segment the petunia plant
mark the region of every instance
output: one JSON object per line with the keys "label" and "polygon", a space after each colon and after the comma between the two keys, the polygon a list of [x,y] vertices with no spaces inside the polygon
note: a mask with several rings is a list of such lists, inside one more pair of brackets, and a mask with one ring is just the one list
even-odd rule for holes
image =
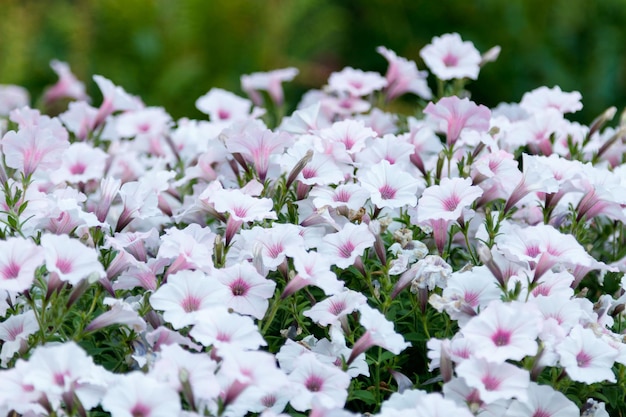
{"label": "petunia plant", "polygon": [[[583,108],[581,94],[541,86],[513,102],[490,109],[471,100],[470,83],[499,53],[498,46],[483,54],[456,33],[436,37],[418,53],[432,74],[385,47],[376,49],[389,64],[386,75],[347,67],[330,75],[326,86],[305,93],[293,114],[286,113],[284,84],[299,74],[295,67],[241,76],[242,89],[248,98],[215,87],[195,101],[205,120],[172,119],[163,107],[151,107],[101,75],[93,76],[104,100],[95,108],[66,63],[51,62],[60,81],[45,92],[46,109],[60,99],[71,103],[55,118],[29,107],[25,90],[15,86],[0,88],[2,138],[0,142],[0,414],[40,416],[357,416],[605,416],[626,414],[626,346],[624,342],[626,293],[626,212],[625,117],[610,126],[618,109],[610,108],[587,126],[569,120],[567,115]],[[414,104],[410,114],[396,114],[395,100],[405,94]]]}

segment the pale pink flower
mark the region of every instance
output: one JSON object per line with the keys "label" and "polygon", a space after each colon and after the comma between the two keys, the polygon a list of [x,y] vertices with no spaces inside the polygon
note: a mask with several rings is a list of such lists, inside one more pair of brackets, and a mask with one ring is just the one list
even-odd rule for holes
{"label": "pale pink flower", "polygon": [[274,281],[268,280],[264,276],[260,275],[254,267],[248,263],[242,263],[213,271],[213,275],[225,288],[230,294],[224,297],[222,301],[224,305],[236,312],[246,315],[250,315],[258,319],[262,319],[269,305],[269,299],[273,296],[276,285]]}
{"label": "pale pink flower", "polygon": [[171,123],[171,117],[162,107],[149,107],[123,113],[116,117],[115,122],[115,127],[118,134],[124,138],[130,138],[145,137],[156,138],[166,134]]}
{"label": "pale pink flower", "polygon": [[525,401],[514,400],[503,417],[565,417],[578,416],[579,410],[575,403],[571,401],[562,393],[547,385],[540,385],[531,381],[528,391],[528,399]]}
{"label": "pale pink flower", "polygon": [[339,72],[335,72],[331,74],[328,80],[328,87],[330,91],[340,93],[347,93],[351,96],[356,97],[360,97],[368,95],[375,91],[378,91],[387,86],[387,80],[378,73],[370,71],[367,72],[349,67],[347,67]]}
{"label": "pale pink flower", "polygon": [[50,173],[50,179],[57,183],[67,182],[73,184],[84,183],[90,180],[98,180],[104,176],[108,155],[100,149],[91,146],[81,142],[71,144],[63,153],[61,166],[57,170]]}
{"label": "pale pink flower", "polygon": [[412,411],[412,415],[416,417],[447,417],[452,415],[456,417],[472,417],[473,415],[467,407],[457,404],[451,400],[443,397],[440,393],[430,393],[421,398]]}
{"label": "pale pink flower", "polygon": [[250,117],[250,111],[253,104],[248,100],[240,97],[228,91],[218,88],[213,88],[207,93],[196,100],[196,107],[202,112],[208,115],[212,121],[231,122],[239,120],[244,120]]}
{"label": "pale pink flower", "polygon": [[166,383],[173,389],[193,399],[196,407],[203,401],[216,399],[220,392],[220,386],[215,375],[218,364],[207,355],[203,353],[192,353],[175,344],[162,346],[158,357],[150,371],[149,376],[160,382]]}
{"label": "pale pink flower", "polygon": [[144,320],[137,311],[139,307],[138,302],[133,302],[130,298],[128,301],[115,298],[108,297],[103,299],[103,304],[112,308],[93,319],[85,329],[85,332],[93,331],[115,324],[119,324],[127,326],[131,329],[138,333],[145,331],[147,326]]}
{"label": "pale pink flower", "polygon": [[318,130],[328,127],[330,125],[330,121],[321,110],[321,101],[316,101],[305,107],[301,107],[290,115],[284,118],[281,122],[279,129],[286,132],[298,135],[311,134]]}
{"label": "pale pink flower", "polygon": [[188,334],[204,346],[212,346],[217,350],[219,355],[223,350],[233,349],[244,350],[256,350],[267,344],[261,335],[259,329],[255,324],[252,318],[229,312],[224,308],[215,308],[209,313],[199,314],[195,317],[192,328]]}
{"label": "pale pink flower", "polygon": [[481,188],[472,185],[472,180],[467,178],[456,178],[442,178],[440,184],[431,186],[424,190],[418,202],[417,217],[418,223],[424,222],[428,220],[443,220],[456,221],[461,217],[463,210],[469,206],[484,193]]}
{"label": "pale pink flower", "polygon": [[459,325],[463,326],[474,316],[478,313],[479,309],[487,306],[492,301],[501,298],[501,291],[498,287],[498,283],[494,276],[490,273],[485,266],[479,266],[463,272],[458,271],[451,274],[447,281],[441,296],[437,294],[432,294],[428,302],[439,311],[446,311],[451,318],[458,321]]}
{"label": "pale pink flower", "polygon": [[[332,155],[318,152],[314,152],[310,159],[298,174],[296,179],[303,184],[310,185],[322,185],[337,184],[344,181],[348,170],[349,166],[336,160]],[[288,172],[292,171],[297,164],[304,159],[314,144],[307,140],[303,140],[304,136],[282,156],[281,161],[284,170]],[[305,138],[315,139],[312,135]]]}
{"label": "pale pink flower", "polygon": [[510,195],[506,203],[504,211],[508,211],[513,207],[521,200],[528,195],[534,192],[555,193],[559,191],[559,184],[551,170],[544,164],[537,160],[538,157],[524,153],[522,156],[523,176]]}
{"label": "pale pink flower", "polygon": [[473,183],[483,189],[483,194],[477,204],[486,203],[501,198],[506,200],[511,194],[516,186],[521,180],[523,175],[514,159],[514,155],[504,150],[499,150],[486,153],[474,161],[471,167],[471,176]]}
{"label": "pale pink flower", "polygon": [[555,146],[565,134],[568,122],[564,119],[563,114],[554,109],[547,109],[540,112],[533,114],[528,118],[513,124],[506,130],[505,137],[506,142],[516,147],[528,145],[532,153],[548,156],[552,154],[555,150]]}
{"label": "pale pink flower", "polygon": [[283,82],[292,81],[299,72],[297,68],[290,67],[288,68],[280,69],[267,72],[258,72],[241,76],[241,85],[243,89],[257,106],[261,106],[263,102],[258,91],[267,91],[270,97],[276,106],[281,106],[284,101],[284,95],[282,85]]}
{"label": "pale pink flower", "polygon": [[285,298],[298,290],[310,285],[312,285],[322,289],[326,295],[331,295],[336,294],[342,291],[344,287],[344,283],[338,279],[336,275],[331,270],[331,265],[322,254],[314,251],[302,251],[294,254],[293,259],[294,268],[297,273],[294,277],[290,279],[280,297]]}
{"label": "pale pink flower", "polygon": [[322,326],[339,324],[341,319],[345,316],[357,310],[360,306],[364,305],[367,301],[366,297],[362,294],[349,289],[333,295],[314,305],[309,309],[304,311],[303,315],[310,318],[315,322]]}
{"label": "pale pink flower", "polygon": [[94,121],[94,126],[98,126],[105,122],[107,117],[117,111],[134,110],[144,107],[142,102],[137,98],[130,95],[121,87],[114,84],[108,79],[99,75],[94,75],[93,79],[98,86],[103,96],[103,100]]}
{"label": "pale pink flower", "polygon": [[481,132],[486,132],[489,128],[491,113],[489,109],[482,105],[478,105],[467,98],[460,99],[458,96],[442,97],[435,105],[431,101],[424,110],[424,114],[428,115],[430,119],[438,126],[438,130],[446,133],[446,141],[449,146],[453,146],[459,137],[462,131],[471,130]]}
{"label": "pale pink flower", "polygon": [[18,359],[14,367],[4,370],[0,370],[0,411],[5,412],[9,415],[9,411],[13,410],[25,416],[34,415],[44,415],[48,413],[38,401],[45,395],[42,391],[38,390],[30,383],[24,382],[24,377],[30,370],[30,364],[22,359]]}
{"label": "pale pink flower", "polygon": [[411,346],[410,342],[405,342],[404,338],[394,330],[393,322],[389,321],[382,313],[366,304],[359,306],[360,316],[359,322],[367,331],[355,342],[350,356],[347,361],[349,365],[355,358],[373,346],[379,346],[397,355],[406,348]]}
{"label": "pale pink flower", "polygon": [[174,227],[167,229],[161,236],[161,243],[157,255],[157,259],[168,259],[172,260],[167,272],[168,275],[184,269],[199,269],[208,272],[213,269],[213,263],[212,259],[213,251],[216,235],[209,227],[203,227],[194,223],[181,230]]}
{"label": "pale pink flower", "polygon": [[171,171],[158,171],[142,177],[137,181],[133,181],[124,183],[119,190],[119,194],[122,200],[123,206],[122,212],[119,217],[115,229],[116,232],[120,232],[129,224],[134,220],[142,220],[163,214],[159,207],[159,194],[163,192],[169,188],[169,181],[175,174]]}
{"label": "pale pink flower", "polygon": [[[351,155],[359,152],[366,147],[366,139],[376,137],[377,133],[372,129],[365,126],[362,121],[350,120],[336,122],[330,127],[323,129],[318,132],[319,137],[323,140],[325,145],[333,154],[338,161],[346,161],[346,156],[342,154],[348,153],[347,160],[351,160]],[[332,148],[334,144],[339,144],[341,147],[337,149]]]}
{"label": "pale pink flower", "polygon": [[209,201],[212,202],[215,209],[218,213],[228,214],[228,219],[225,234],[225,241],[227,246],[231,242],[232,238],[239,230],[244,223],[249,222],[260,221],[266,219],[277,219],[276,213],[273,210],[273,200],[268,198],[258,198],[247,194],[238,189],[221,189],[216,191],[209,197]]}
{"label": "pale pink flower", "polygon": [[334,366],[325,364],[317,359],[315,355],[311,354],[305,354],[300,357],[295,368],[288,376],[289,380],[295,389],[294,395],[290,401],[293,408],[299,411],[305,411],[311,409],[314,403],[318,403],[323,406],[328,407],[343,407],[347,398],[348,392],[347,390],[350,383],[350,377],[344,372]]}
{"label": "pale pink flower", "polygon": [[232,404],[247,388],[255,386],[261,386],[265,389],[271,390],[277,388],[283,387],[286,382],[286,375],[277,367],[274,355],[261,351],[244,351],[236,349],[225,349],[219,354],[223,359],[218,375],[223,388],[223,392],[221,398],[225,406]]}
{"label": "pale pink flower", "polygon": [[5,290],[14,293],[21,292],[30,288],[35,278],[35,271],[44,261],[44,250],[31,241],[20,237],[14,237],[0,242],[0,290]]}
{"label": "pale pink flower", "polygon": [[369,230],[368,226],[364,224],[356,225],[352,223],[346,223],[342,229],[338,232],[326,235],[323,239],[323,243],[318,248],[318,252],[327,256],[330,262],[340,268],[347,268],[355,263],[357,257],[362,255],[366,249],[370,248],[374,245],[375,237]]}
{"label": "pale pink flower", "polygon": [[386,159],[359,172],[358,178],[363,188],[370,192],[370,199],[377,208],[398,208],[407,206],[412,207],[417,204],[417,196],[418,192],[423,185],[423,181],[414,177],[398,165],[391,165]]}
{"label": "pale pink flower", "polygon": [[583,248],[573,235],[561,233],[552,226],[543,224],[523,228],[507,222],[501,230],[503,233],[496,237],[496,246],[511,260],[528,262],[535,273],[534,279],[538,280],[546,271],[559,264],[569,267],[573,267],[577,265],[593,267],[595,261]]}
{"label": "pale pink flower", "polygon": [[270,166],[270,158],[274,155],[281,154],[285,148],[291,145],[292,140],[291,136],[285,132],[274,132],[268,129],[261,128],[255,124],[239,125],[243,129],[239,132],[233,131],[226,131],[222,134],[225,136],[225,145],[229,152],[234,153],[239,153],[246,161],[254,166],[260,182],[264,182]]}
{"label": "pale pink flower", "polygon": [[435,76],[442,80],[459,79],[464,78],[477,79],[480,70],[481,56],[471,41],[463,41],[458,33],[452,33],[433,38],[431,43],[420,50],[420,55],[428,67]]}
{"label": "pale pink flower", "polygon": [[209,311],[217,306],[223,306],[223,301],[228,295],[227,290],[216,280],[200,271],[189,271],[185,270],[169,276],[168,282],[159,288],[150,298],[150,303],[154,309],[164,311],[163,316],[176,330],[192,323],[194,317],[198,311]]}
{"label": "pale pink flower", "polygon": [[62,344],[50,344],[37,347],[33,352],[28,361],[28,368],[25,372],[23,382],[32,385],[34,389],[45,393],[53,408],[57,408],[66,397],[72,398],[75,394],[84,408],[88,410],[98,405],[109,385],[110,375],[100,366],[95,364],[90,356],[79,346],[73,342],[66,342]]}
{"label": "pale pink flower", "polygon": [[326,206],[334,208],[342,207],[346,207],[351,210],[357,210],[364,206],[370,195],[368,191],[364,189],[361,185],[353,183],[339,184],[336,188],[326,187],[313,187],[309,193],[309,197],[313,197],[313,205],[318,209]]}
{"label": "pale pink flower", "polygon": [[88,100],[89,98],[85,91],[85,85],[75,77],[67,63],[56,60],[51,60],[50,65],[59,78],[56,84],[46,90],[44,98],[48,103],[63,98],[71,98],[77,100]]}
{"label": "pale pink flower", "polygon": [[538,350],[537,338],[541,329],[541,317],[538,311],[531,305],[519,303],[505,303],[497,300],[490,303],[487,308],[481,311],[479,315],[469,320],[460,331],[475,347],[475,355],[480,358],[488,359],[489,361],[501,363],[509,359],[520,360],[527,356],[534,356]]}
{"label": "pale pink flower", "polygon": [[77,139],[83,141],[94,131],[96,120],[98,113],[98,109],[91,106],[86,101],[74,101],[69,103],[68,110],[58,116],[69,132],[73,133]]}
{"label": "pale pink flower", "polygon": [[455,370],[458,376],[464,379],[467,385],[478,389],[480,399],[487,403],[494,402],[501,399],[507,399],[516,398],[524,402],[528,396],[527,392],[530,381],[530,377],[529,372],[507,362],[501,363],[490,362],[481,358],[472,357],[457,365]]}
{"label": "pale pink flower", "polygon": [[257,267],[259,271],[266,270],[276,270],[277,267],[284,262],[287,256],[291,257],[300,251],[305,249],[304,239],[301,235],[301,227],[287,223],[275,223],[271,228],[267,228],[256,226],[251,229],[241,231],[234,240],[227,257],[227,265],[231,265],[235,263],[239,263],[244,260],[251,260],[260,264],[261,268]]}
{"label": "pale pink flower", "polygon": [[410,92],[415,94],[424,99],[429,100],[432,98],[432,93],[426,81],[427,71],[418,71],[416,63],[405,58],[397,56],[396,52],[381,46],[375,50],[386,58],[389,64],[386,75],[387,83],[386,89],[387,99],[389,101],[405,93]]}
{"label": "pale pink flower", "polygon": [[178,391],[168,385],[140,372],[132,372],[124,375],[118,375],[116,383],[111,385],[102,401],[102,408],[110,412],[113,417],[127,417],[131,416],[154,417],[170,417],[179,415],[181,407]]}
{"label": "pale pink flower", "polygon": [[531,113],[539,113],[551,109],[555,109],[561,113],[573,113],[581,110],[583,106],[581,102],[582,96],[578,91],[568,93],[562,91],[560,87],[556,86],[552,88],[542,86],[523,95],[520,105],[523,109]]}
{"label": "pale pink flower", "polygon": [[0,115],[4,116],[8,116],[11,111],[29,105],[30,99],[28,91],[23,87],[15,85],[0,85]]}
{"label": "pale pink flower", "polygon": [[390,164],[405,168],[406,171],[411,165],[410,156],[414,149],[414,145],[408,142],[408,135],[397,136],[390,134],[385,134],[384,136],[375,139],[371,139],[369,145],[362,151],[355,155],[355,165],[359,168],[365,168],[378,163],[384,160],[388,161]]}
{"label": "pale pink flower", "polygon": [[2,349],[0,353],[0,359],[3,367],[7,366],[9,361],[11,360],[15,353],[28,346],[28,336],[39,330],[39,325],[36,319],[34,311],[29,310],[20,314],[11,316],[0,324],[0,338],[3,342]]}
{"label": "pale pink flower", "polygon": [[577,324],[570,332],[566,339],[556,346],[556,351],[560,356],[559,362],[572,380],[590,384],[604,381],[615,382],[616,378],[612,370],[612,368],[618,356],[618,351],[614,349],[604,341],[596,336],[594,332],[590,329],[583,328]]}
{"label": "pale pink flower", "polygon": [[11,120],[16,122],[20,125],[17,132],[12,130],[7,132],[2,139],[1,143],[6,165],[17,170],[27,178],[38,169],[51,170],[60,167],[62,154],[69,146],[68,134],[57,119],[51,119],[47,116],[41,116],[38,111],[23,108],[23,109],[11,111]]}
{"label": "pale pink flower", "polygon": [[46,234],[41,237],[41,246],[44,250],[45,263],[48,271],[52,274],[56,274],[61,281],[66,281],[73,285],[77,285],[83,278],[88,278],[91,283],[106,276],[104,269],[98,258],[98,254],[95,250],[84,245],[77,239],[73,239],[66,235],[56,235]]}

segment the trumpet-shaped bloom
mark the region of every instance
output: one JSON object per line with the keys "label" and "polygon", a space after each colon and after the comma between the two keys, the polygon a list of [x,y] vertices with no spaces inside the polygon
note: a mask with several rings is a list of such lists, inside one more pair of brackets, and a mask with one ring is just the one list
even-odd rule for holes
{"label": "trumpet-shaped bloom", "polygon": [[348,289],[335,294],[316,304],[309,309],[303,312],[303,315],[310,318],[322,326],[338,324],[341,318],[351,313],[367,302],[366,298],[363,294]]}
{"label": "trumpet-shaped bloom", "polygon": [[67,63],[56,60],[51,60],[50,66],[59,78],[56,84],[46,90],[44,97],[47,102],[51,102],[63,98],[71,98],[77,100],[88,100],[89,98],[86,93],[84,83],[78,80],[71,71],[70,67]]}
{"label": "trumpet-shaped bloom", "polygon": [[41,237],[41,246],[43,247],[46,267],[49,272],[57,274],[60,280],[68,282],[73,285],[78,284],[82,279],[87,278],[92,282],[107,275],[98,259],[98,254],[95,250],[84,245],[78,239],[73,239],[66,235],[54,235],[46,234]]}
{"label": "trumpet-shaped bloom", "polygon": [[581,110],[583,106],[581,101],[582,97],[578,91],[570,92],[563,92],[559,86],[551,88],[543,86],[524,94],[520,103],[521,108],[532,113],[539,113],[549,109],[555,109],[562,113],[573,113]]}
{"label": "trumpet-shaped bloom", "polygon": [[3,342],[2,349],[0,353],[0,359],[3,367],[7,366],[8,362],[23,345],[26,346],[28,341],[28,336],[36,332],[39,328],[34,312],[30,310],[21,314],[12,316],[0,323],[0,338]]}
{"label": "trumpet-shaped bloom", "polygon": [[491,112],[486,106],[478,105],[467,98],[460,99],[458,96],[442,97],[435,105],[431,101],[424,110],[424,114],[428,115],[431,120],[437,124],[439,130],[446,133],[446,142],[451,147],[457,140],[463,130],[472,130],[480,132],[486,132],[489,128]]}
{"label": "trumpet-shaped bloom", "polygon": [[252,104],[249,100],[245,99],[225,90],[218,88],[212,88],[209,92],[197,99],[195,105],[200,111],[208,115],[212,121],[231,122],[239,120],[244,120],[248,118]]}
{"label": "trumpet-shaped bloom", "polygon": [[391,165],[387,160],[384,160],[372,166],[363,173],[359,172],[359,180],[364,189],[370,192],[370,198],[373,204],[380,208],[386,207],[393,208],[397,208],[407,206],[412,207],[417,204],[417,194],[422,182],[408,173],[398,165]]}
{"label": "trumpet-shaped bloom", "polygon": [[520,360],[526,356],[531,356],[536,354],[538,350],[537,338],[541,329],[541,319],[538,311],[530,305],[519,303],[508,304],[498,300],[493,302],[476,317],[472,318],[461,330],[462,334],[475,345],[475,356],[487,359],[493,362],[503,362],[509,359]]}
{"label": "trumpet-shaped bloom", "polygon": [[590,384],[604,381],[615,382],[616,379],[612,369],[619,352],[601,339],[597,337],[591,329],[585,329],[577,324],[571,331],[565,340],[556,346],[556,350],[560,357],[559,361],[572,380]]}
{"label": "trumpet-shaped bloom", "polygon": [[228,312],[225,308],[216,308],[209,312],[198,314],[195,317],[193,326],[189,334],[196,340],[204,346],[212,346],[216,348],[219,355],[224,349],[255,350],[267,344],[261,335],[258,328],[250,317]]}
{"label": "trumpet-shaped bloom", "polygon": [[178,329],[191,324],[196,313],[200,311],[210,310],[218,306],[223,306],[223,301],[228,295],[227,289],[216,280],[199,271],[189,271],[185,270],[169,276],[167,283],[159,288],[150,298],[150,303],[154,309],[164,311],[163,318],[176,329]]}
{"label": "trumpet-shaped bloom", "polygon": [[323,242],[317,250],[326,256],[331,263],[341,268],[347,268],[355,263],[356,258],[364,253],[365,249],[372,247],[375,241],[375,237],[369,230],[368,226],[364,224],[356,225],[352,223],[347,223],[339,232],[327,235],[323,238]]}
{"label": "trumpet-shaped bloom", "polygon": [[118,376],[115,384],[112,384],[102,401],[103,409],[110,412],[113,417],[127,417],[131,416],[152,417],[169,417],[178,415],[182,411],[178,392],[173,388],[164,382],[159,382],[154,378],[141,372],[132,372],[125,375]]}
{"label": "trumpet-shaped bloom", "polygon": [[262,319],[269,305],[268,299],[272,297],[276,284],[275,282],[267,279],[257,272],[257,271],[250,263],[241,263],[222,269],[216,269],[213,275],[226,289],[229,295],[223,299],[223,303],[229,308],[238,313],[252,316],[258,319]]}
{"label": "trumpet-shaped bloom", "polygon": [[328,86],[331,91],[339,93],[347,93],[351,96],[356,97],[360,97],[365,96],[381,89],[387,86],[387,80],[378,73],[370,71],[367,72],[349,67],[345,67],[342,71],[332,73],[329,78],[328,82]]}
{"label": "trumpet-shaped bloom", "polygon": [[480,399],[486,403],[490,403],[502,399],[507,400],[515,397],[519,400],[526,401],[528,394],[528,387],[530,383],[530,376],[528,371],[521,369],[516,366],[506,362],[502,363],[491,362],[480,358],[472,357],[456,365],[456,372],[458,376],[464,379],[468,386],[478,389]]}
{"label": "trumpet-shaped bloom", "polygon": [[29,111],[22,109],[11,112],[11,120],[16,121],[20,125],[17,132],[12,130],[7,132],[2,139],[1,144],[5,162],[8,167],[16,169],[26,177],[34,173],[37,169],[50,170],[56,169],[61,165],[62,155],[69,146],[68,134],[57,119],[51,119],[47,116],[41,116],[38,111]]}
{"label": "trumpet-shaped bloom", "polygon": [[471,179],[465,178],[442,178],[440,184],[431,186],[425,189],[418,202],[417,220],[419,224],[428,220],[438,220],[457,221],[461,216],[463,210],[469,206],[483,194],[482,188],[472,185]]}
{"label": "trumpet-shaped bloom", "polygon": [[350,377],[344,372],[334,366],[328,365],[318,360],[314,354],[305,354],[300,357],[295,368],[288,377],[295,390],[294,396],[289,401],[295,410],[304,411],[311,409],[316,402],[325,407],[343,407],[348,395],[348,387],[350,383]]}
{"label": "trumpet-shaped bloom", "polygon": [[579,408],[562,393],[555,390],[550,385],[540,385],[531,381],[528,391],[528,400],[524,401],[514,400],[503,417],[564,417],[577,416],[579,412]]}
{"label": "trumpet-shaped bloom", "polygon": [[427,45],[420,51],[420,55],[425,63],[435,76],[442,80],[459,79],[464,78],[477,79],[480,70],[481,56],[471,41],[463,41],[458,33],[452,33],[433,38],[431,43]]}
{"label": "trumpet-shaped bloom", "polygon": [[52,180],[58,183],[65,182],[76,184],[82,182],[99,179],[104,176],[108,155],[101,150],[81,142],[71,144],[65,151],[62,156],[62,163],[58,170],[52,172],[50,176]]}
{"label": "trumpet-shaped bloom", "polygon": [[241,85],[243,89],[257,106],[261,106],[263,103],[258,91],[267,91],[270,97],[276,106],[281,106],[284,101],[284,95],[282,85],[283,82],[292,81],[299,72],[297,68],[290,67],[288,68],[280,69],[267,72],[258,72],[241,76]]}
{"label": "trumpet-shaped bloom", "polygon": [[389,64],[386,75],[387,83],[386,91],[388,100],[391,100],[405,93],[410,92],[415,94],[426,100],[430,100],[432,96],[432,92],[428,86],[426,79],[427,75],[427,71],[418,71],[416,63],[405,58],[397,56],[395,52],[382,46],[377,48],[377,52],[384,56],[387,60]]}
{"label": "trumpet-shaped bloom", "polygon": [[44,250],[31,241],[20,237],[14,238],[10,238],[5,241],[0,241],[0,290],[4,290],[15,293],[29,289],[33,282],[35,277],[35,271],[44,261]]}

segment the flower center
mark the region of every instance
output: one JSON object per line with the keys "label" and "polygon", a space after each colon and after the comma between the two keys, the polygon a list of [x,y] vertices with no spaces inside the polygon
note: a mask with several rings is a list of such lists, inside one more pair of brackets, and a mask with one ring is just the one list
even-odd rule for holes
{"label": "flower center", "polygon": [[243,279],[239,278],[233,282],[230,286],[233,295],[236,296],[245,296],[250,288],[248,284],[243,280]]}
{"label": "flower center", "polygon": [[189,295],[183,299],[181,305],[184,311],[188,313],[199,310],[201,304],[201,300],[197,297],[192,295]]}
{"label": "flower center", "polygon": [[393,199],[395,195],[397,190],[387,184],[385,184],[385,185],[378,189],[381,194],[381,198],[386,200]]}
{"label": "flower center", "polygon": [[504,346],[509,344],[510,342],[511,333],[507,331],[499,329],[498,329],[496,333],[491,338],[493,342],[496,346]]}
{"label": "flower center", "polygon": [[311,392],[317,392],[321,390],[323,386],[323,379],[317,376],[313,375],[312,374],[305,382],[305,387]]}

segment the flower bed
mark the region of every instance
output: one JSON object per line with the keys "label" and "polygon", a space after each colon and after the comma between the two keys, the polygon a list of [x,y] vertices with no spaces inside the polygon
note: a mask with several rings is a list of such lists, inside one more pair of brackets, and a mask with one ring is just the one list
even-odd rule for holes
{"label": "flower bed", "polygon": [[[0,341],[0,413],[30,415],[194,416],[294,415],[529,416],[550,417],[623,415],[626,384],[623,335],[626,178],[624,166],[624,116],[616,127],[606,127],[617,111],[612,107],[586,127],[564,117],[582,108],[580,93],[542,87],[525,94],[520,102],[489,109],[470,100],[466,86],[499,51],[497,47],[482,55],[456,33],[434,38],[420,53],[438,83],[435,95],[416,64],[381,46],[377,51],[390,63],[386,75],[349,68],[332,74],[323,90],[307,92],[294,114],[285,116],[282,84],[298,75],[293,68],[241,77],[249,100],[215,87],[195,103],[210,120],[172,120],[164,109],[147,106],[104,77],[94,76],[104,98],[99,107],[91,107],[83,85],[63,62],[52,63],[60,81],[44,94],[45,107],[72,98],[66,111],[52,118],[30,108],[23,89],[6,85],[0,92],[0,114],[4,114],[0,248]],[[386,111],[398,96],[414,94],[415,114],[408,116]]]}

